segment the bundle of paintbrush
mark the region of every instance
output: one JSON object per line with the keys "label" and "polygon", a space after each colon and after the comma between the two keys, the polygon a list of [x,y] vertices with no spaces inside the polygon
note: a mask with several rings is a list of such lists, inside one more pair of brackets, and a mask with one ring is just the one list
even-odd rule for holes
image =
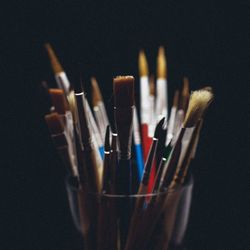
{"label": "bundle of paintbrush", "polygon": [[[74,180],[75,187],[71,189],[75,194],[74,205],[75,221],[80,224],[81,232],[84,236],[86,249],[168,249],[170,243],[181,244],[186,226],[190,201],[190,192],[192,185],[190,162],[194,158],[203,120],[204,114],[213,98],[212,90],[208,87],[192,92],[189,97],[189,82],[185,77],[182,92],[176,91],[173,100],[173,104],[168,115],[167,67],[164,49],[160,47],[157,62],[157,69],[156,92],[153,77],[148,77],[148,65],[143,50],[139,54],[140,94],[140,120],[135,106],[134,93],[134,76],[119,76],[114,78],[113,83],[114,105],[114,125],[110,127],[100,88],[95,78],[91,78],[93,97],[93,106],[91,110],[80,81],[76,81],[71,85],[51,46],[47,44],[46,46],[58,87],[57,89],[46,89],[51,99],[50,113],[45,116],[53,141],[63,162]],[[133,160],[131,151],[135,153],[136,162]],[[131,181],[136,178],[137,182]]]}

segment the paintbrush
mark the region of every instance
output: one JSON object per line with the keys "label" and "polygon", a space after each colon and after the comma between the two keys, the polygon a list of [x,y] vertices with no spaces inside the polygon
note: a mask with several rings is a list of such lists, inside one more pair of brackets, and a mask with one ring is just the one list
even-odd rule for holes
{"label": "paintbrush", "polygon": [[180,99],[179,109],[183,110],[184,112],[185,114],[188,106],[190,92],[189,83],[189,79],[187,77],[183,77],[183,86]]}
{"label": "paintbrush", "polygon": [[[202,116],[208,104],[209,99],[208,94],[201,90],[193,92],[191,96],[187,112],[181,129],[178,134],[176,142],[175,142],[170,155],[163,172],[158,190],[161,192],[165,192],[168,187],[170,191],[175,187],[172,182],[176,171],[179,158],[181,154],[182,146],[182,140],[186,134],[190,133],[196,125],[199,120]],[[144,247],[147,243],[147,238],[150,237],[157,222],[160,217],[160,214],[164,206],[167,195],[159,195],[158,199],[151,199],[149,204],[145,213],[145,218],[148,218],[148,222],[143,223],[145,228],[144,232],[145,238],[138,240],[137,247],[139,249],[144,249]],[[168,230],[170,225],[172,223],[168,224]],[[173,212],[173,210],[169,209]],[[158,211],[158,213],[155,212]]]}
{"label": "paintbrush", "polygon": [[110,153],[111,155],[110,139],[110,131],[109,126],[107,126],[106,131],[105,139],[104,156],[103,172],[102,181],[102,187],[101,192],[104,193],[110,193],[110,179],[111,175],[110,170],[111,172],[110,166],[110,162],[111,158]]}
{"label": "paintbrush", "polygon": [[159,49],[158,53],[157,62],[157,76],[156,87],[157,91],[156,96],[156,117],[158,121],[163,117],[165,117],[167,122],[168,118],[168,97],[167,78],[167,62],[165,54],[164,48],[162,45]]}
{"label": "paintbrush", "polygon": [[154,160],[155,159],[155,155],[158,142],[158,139],[161,135],[162,129],[163,123],[164,125],[165,118],[162,118],[155,128],[155,131],[152,142],[147,159],[146,163],[145,164],[143,177],[139,187],[138,194],[146,194],[148,191],[148,187],[150,179],[152,169]]}
{"label": "paintbrush", "polygon": [[137,197],[135,206],[131,220],[129,231],[129,233],[125,249],[130,250],[128,249],[133,249],[135,242],[136,236],[139,229],[140,231],[140,221],[142,217],[143,213],[143,208],[145,200],[145,196],[141,196],[147,194],[148,190],[148,186],[149,182],[150,174],[154,160],[158,139],[160,137],[161,133],[161,129],[164,122],[164,118],[162,118],[162,120],[157,124],[153,138],[149,153],[145,165],[143,177],[142,179],[137,193],[139,196]]}
{"label": "paintbrush", "polygon": [[138,119],[136,106],[134,107],[133,122],[133,139],[135,148],[136,158],[137,167],[138,173],[138,177],[139,181],[141,181],[143,174],[144,163],[143,156],[141,141],[141,139],[139,127],[139,123]]}
{"label": "paintbrush", "polygon": [[153,137],[156,124],[155,109],[155,87],[154,78],[152,74],[149,78],[149,100],[148,98],[149,106],[149,120],[148,131],[148,135],[151,139]]}
{"label": "paintbrush", "polygon": [[172,139],[174,135],[175,119],[178,106],[179,95],[179,91],[177,91],[179,90],[175,91],[175,93],[173,101],[173,105],[171,109],[170,116],[168,124],[168,129],[167,133],[166,146],[169,145],[169,144]]}
{"label": "paintbrush", "polygon": [[45,46],[46,49],[49,57],[52,69],[54,73],[57,84],[59,88],[63,89],[67,96],[70,90],[70,83],[67,77],[65,72],[64,72],[63,68],[60,63],[52,47],[49,43],[46,43]]}
{"label": "paintbrush", "polygon": [[211,100],[211,93],[205,90],[198,90],[191,93],[188,107],[184,121],[181,130],[180,130],[173,148],[169,159],[167,163],[166,170],[165,174],[161,181],[161,190],[163,190],[170,185],[173,179],[175,172],[179,164],[180,158],[183,154],[185,148],[182,148],[182,141],[185,136],[191,137],[195,126],[202,116],[208,105]]}
{"label": "paintbrush", "polygon": [[199,136],[201,128],[202,127],[204,114],[205,114],[208,108],[208,107],[213,100],[214,97],[213,96],[212,89],[211,91],[209,90],[210,93],[207,93],[206,92],[208,101],[207,100],[207,105],[202,115],[202,118],[198,120],[193,133],[189,141],[183,154],[183,158],[181,159],[180,160],[178,168],[175,174],[174,181],[175,185],[176,184],[180,183],[183,184],[189,175],[188,172],[190,173],[190,169],[189,167],[190,163],[194,156],[194,150],[196,146],[197,148],[197,137]]}
{"label": "paintbrush", "polygon": [[131,168],[130,162],[131,156],[131,150],[132,128],[132,124],[134,108],[134,78],[131,76],[119,76],[114,79],[113,83],[114,99],[114,112],[117,134],[118,134],[119,150],[119,171],[121,175],[120,191],[118,192],[121,194],[130,194],[131,186],[130,180]]}
{"label": "paintbrush", "polygon": [[[116,128],[118,136],[118,142],[119,148],[118,155],[119,159],[117,180],[118,186],[118,194],[125,195],[130,195],[131,193],[132,176],[131,175],[131,151],[132,129],[132,124],[134,108],[134,76],[119,76],[113,79],[114,105],[114,113]],[[124,246],[126,241],[129,224],[130,214],[131,205],[129,200],[125,199],[120,203],[120,236],[122,249]]]}
{"label": "paintbrush", "polygon": [[176,113],[174,125],[173,138],[175,138],[171,141],[173,142],[176,140],[176,136],[177,136],[183,122],[185,117],[185,115],[189,100],[189,81],[187,77],[184,77],[183,80],[182,92],[180,93],[178,109]]}
{"label": "paintbrush", "polygon": [[141,124],[142,140],[143,150],[144,162],[146,161],[147,157],[150,147],[152,139],[150,138],[148,134],[149,132],[149,128],[148,128],[150,120],[149,91],[149,81],[148,77],[149,73],[147,60],[145,54],[143,50],[142,49],[139,53],[139,57],[138,62],[139,66],[140,86],[140,106]]}
{"label": "paintbrush", "polygon": [[47,115],[46,114],[45,119],[51,134],[52,139],[59,154],[68,171],[69,171],[72,176],[78,176],[77,166],[75,161],[73,160],[71,156],[72,152],[71,151],[69,145],[70,140],[64,130],[64,126],[61,118],[59,114],[55,112],[52,113]]}
{"label": "paintbrush", "polygon": [[96,80],[97,79],[93,77],[91,78],[92,94],[92,100],[93,108],[98,127],[101,133],[101,137],[104,143],[105,135],[105,129],[109,124],[108,118],[104,104],[102,95],[100,89]]}
{"label": "paintbrush", "polygon": [[113,128],[111,144],[111,158],[110,162],[111,168],[110,187],[110,193],[112,194],[116,194],[117,190],[117,178],[118,160],[118,150],[117,152],[118,144],[118,138],[117,134],[115,130],[115,128]]}

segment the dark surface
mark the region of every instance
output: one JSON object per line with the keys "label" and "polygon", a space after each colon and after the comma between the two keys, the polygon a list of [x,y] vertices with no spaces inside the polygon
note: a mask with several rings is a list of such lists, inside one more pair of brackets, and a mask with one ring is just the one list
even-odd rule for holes
{"label": "dark surface", "polygon": [[177,1],[144,1],[140,4],[133,1],[116,1],[113,5],[109,0],[98,3],[83,0],[80,5],[72,1],[70,5],[63,1],[42,1],[24,6],[24,2],[20,0],[19,4],[4,6],[1,10],[1,55],[0,64],[1,86],[7,86],[7,92],[2,91],[1,96],[4,102],[2,109],[3,131],[8,143],[2,142],[3,149],[2,158],[8,160],[2,164],[4,172],[1,176],[4,194],[2,220],[3,218],[0,249],[69,250],[81,249],[81,239],[74,227],[69,212],[64,184],[65,171],[61,164],[51,143],[43,118],[46,107],[38,92],[40,81],[47,80],[50,86],[56,86],[42,43],[50,41],[70,78],[74,79],[74,68],[81,62],[85,88],[89,93],[89,77],[95,75],[104,94],[107,106],[111,108],[112,77],[121,74],[133,74],[136,78],[136,95],[138,93],[137,58],[139,48],[145,48],[151,72],[155,72],[155,61],[158,45],[166,46],[169,76],[169,90],[172,97],[176,87],[180,87],[182,75],[186,75],[190,78],[192,90],[209,84],[214,88],[215,100],[208,113],[204,125],[197,155],[193,167],[195,180],[194,195],[186,244],[188,250],[199,249],[247,249],[246,206],[246,173],[250,163],[246,162],[247,146],[247,131],[245,127],[247,120],[243,95],[247,81],[246,77],[249,40],[249,30],[247,16],[248,4],[240,3],[236,5],[214,1],[186,1],[182,4]]}

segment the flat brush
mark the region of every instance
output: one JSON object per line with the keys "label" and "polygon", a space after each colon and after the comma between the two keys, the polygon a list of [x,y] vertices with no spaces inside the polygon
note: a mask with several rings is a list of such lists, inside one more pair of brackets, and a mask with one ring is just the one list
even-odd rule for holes
{"label": "flat brush", "polygon": [[92,93],[92,100],[94,113],[96,118],[99,129],[101,133],[101,137],[104,142],[105,136],[105,129],[109,124],[108,118],[104,104],[102,95],[100,89],[96,80],[93,76],[91,79]]}
{"label": "flat brush", "polygon": [[205,90],[197,90],[191,94],[189,103],[184,122],[180,131],[178,135],[166,167],[166,172],[164,176],[161,181],[162,185],[161,186],[161,190],[169,186],[173,179],[175,172],[178,171],[178,167],[180,159],[179,158],[183,153],[184,149],[182,147],[182,141],[184,137],[187,133],[190,139],[194,128],[199,120],[202,116],[208,105],[211,100],[211,93]]}
{"label": "flat brush", "polygon": [[131,154],[132,125],[134,107],[134,77],[130,76],[119,76],[114,79],[113,83],[114,97],[114,112],[117,134],[118,134],[119,150],[119,172],[121,173],[120,194],[130,194],[131,183],[130,180],[131,168],[130,164]]}
{"label": "flat brush", "polygon": [[39,87],[39,95],[41,96],[41,100],[43,104],[43,105],[40,106],[44,107],[44,111],[45,113],[49,112],[53,112],[55,110],[53,105],[52,102],[49,92],[49,88],[47,83],[46,81],[42,81]]}
{"label": "flat brush", "polygon": [[46,43],[45,46],[46,49],[49,57],[52,69],[54,73],[55,77],[58,87],[64,90],[66,94],[68,94],[70,90],[70,83],[55,53],[52,47],[49,43]]}
{"label": "flat brush", "polygon": [[[131,194],[132,185],[131,154],[132,127],[132,123],[134,110],[134,76],[119,76],[113,79],[114,105],[114,113],[116,128],[118,136],[118,142],[119,148],[118,155],[119,159],[117,180],[118,186],[118,194],[125,195]],[[119,207],[120,227],[120,234],[121,248],[124,248],[127,236],[129,226],[131,203],[125,198],[123,202],[122,200]]]}
{"label": "flat brush", "polygon": [[69,142],[70,141],[64,131],[64,127],[63,123],[59,114],[55,112],[52,113],[45,116],[45,120],[47,124],[51,134],[52,139],[63,162],[73,177],[74,176],[78,176],[78,174],[77,167],[71,156],[72,152],[70,151]]}
{"label": "flat brush", "polygon": [[164,47],[160,46],[158,53],[157,62],[157,78],[156,87],[157,91],[156,96],[156,117],[158,121],[163,117],[165,117],[167,122],[168,118],[168,97],[167,78],[167,62],[165,54]]}

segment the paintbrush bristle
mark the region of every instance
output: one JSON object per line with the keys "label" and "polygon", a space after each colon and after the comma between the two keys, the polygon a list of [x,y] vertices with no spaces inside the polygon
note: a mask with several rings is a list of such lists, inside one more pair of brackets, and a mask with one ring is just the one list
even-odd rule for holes
{"label": "paintbrush bristle", "polygon": [[155,129],[154,135],[154,139],[155,138],[157,139],[161,137],[164,131],[163,127],[164,121],[165,123],[165,118],[162,118],[158,123]]}
{"label": "paintbrush bristle", "polygon": [[139,76],[141,77],[150,75],[149,74],[148,65],[147,61],[146,56],[143,50],[141,50],[140,49],[138,62],[139,66]]}
{"label": "paintbrush bristle", "polygon": [[174,96],[173,103],[173,107],[177,107],[176,108],[178,107],[179,97],[179,92],[180,91],[176,90]]}
{"label": "paintbrush bristle", "polygon": [[188,77],[183,77],[183,84],[182,95],[185,96],[189,96],[189,90],[190,92],[189,87],[189,81]]}
{"label": "paintbrush bristle", "polygon": [[46,43],[45,46],[46,49],[49,57],[52,69],[55,75],[56,74],[64,71],[54,51],[52,47],[49,43]]}
{"label": "paintbrush bristle", "polygon": [[97,81],[95,77],[91,77],[92,94],[92,103],[94,107],[98,105],[98,103],[103,101],[103,100],[100,89],[98,85]]}
{"label": "paintbrush bristle", "polygon": [[110,143],[110,126],[107,126],[105,136],[105,145],[104,143],[105,147],[104,145],[105,151],[109,152],[111,150]]}
{"label": "paintbrush bristle", "polygon": [[45,115],[45,119],[51,134],[53,135],[58,134],[60,134],[64,132],[64,128],[63,123],[60,116],[57,112],[53,112],[53,113]]}
{"label": "paintbrush bristle", "polygon": [[192,92],[191,94],[188,107],[183,125],[185,127],[191,127],[195,126],[198,121],[202,116],[204,112],[207,108],[213,99],[213,93],[207,90],[206,90],[203,89]]}
{"label": "paintbrush bristle", "polygon": [[165,54],[165,51],[163,46],[161,46],[160,48],[159,46],[157,61],[157,78],[161,78],[166,79],[167,77],[167,62]]}
{"label": "paintbrush bristle", "polygon": [[134,77],[132,76],[118,76],[114,78],[113,83],[114,101],[115,107],[124,108],[128,108],[134,105]]}
{"label": "paintbrush bristle", "polygon": [[149,83],[150,96],[155,96],[155,88],[154,77],[155,76],[151,75],[150,74]]}
{"label": "paintbrush bristle", "polygon": [[68,105],[67,101],[65,97],[64,91],[61,89],[49,89],[49,93],[52,101],[53,106],[55,107],[55,111],[59,113],[60,114],[65,114],[66,110],[68,110]]}

